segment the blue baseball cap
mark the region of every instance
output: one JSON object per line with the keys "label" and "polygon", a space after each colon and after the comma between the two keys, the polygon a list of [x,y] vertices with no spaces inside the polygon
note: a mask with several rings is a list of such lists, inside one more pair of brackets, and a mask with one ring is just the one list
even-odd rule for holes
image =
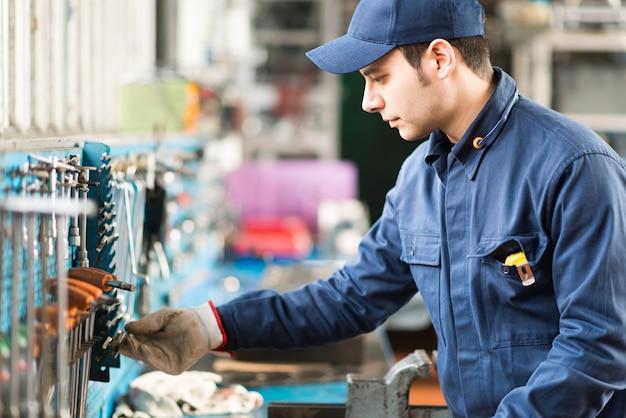
{"label": "blue baseball cap", "polygon": [[356,71],[379,59],[397,46],[431,41],[438,38],[453,39],[480,35],[484,34],[484,10],[477,0],[361,0],[354,11],[347,34],[307,52],[306,55],[320,68],[331,73],[342,74]]}

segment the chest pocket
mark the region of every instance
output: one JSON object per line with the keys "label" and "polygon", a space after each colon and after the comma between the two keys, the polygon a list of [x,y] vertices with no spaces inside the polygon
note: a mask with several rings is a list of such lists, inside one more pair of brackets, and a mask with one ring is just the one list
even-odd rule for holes
{"label": "chest pocket", "polygon": [[[531,233],[525,235],[502,237],[485,237],[468,256],[480,260],[480,283],[474,289],[479,290],[475,295],[478,304],[482,309],[482,317],[486,323],[492,348],[538,345],[549,345],[558,333],[558,312],[552,285],[550,256],[547,247],[547,238],[539,234]],[[504,265],[505,256],[519,251],[523,251],[535,277],[535,283],[529,286],[524,286],[516,269]]]}
{"label": "chest pocket", "polygon": [[441,242],[439,234],[435,233],[421,232],[401,232],[402,248],[401,261],[411,265],[415,264],[429,266],[440,266],[440,252]]}

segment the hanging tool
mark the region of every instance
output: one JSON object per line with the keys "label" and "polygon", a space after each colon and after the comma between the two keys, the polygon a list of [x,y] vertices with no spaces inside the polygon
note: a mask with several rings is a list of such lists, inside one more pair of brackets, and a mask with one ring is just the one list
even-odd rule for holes
{"label": "hanging tool", "polygon": [[128,333],[124,332],[120,332],[112,336],[108,336],[105,340],[102,346],[102,349],[96,358],[100,362],[106,355],[116,358],[118,357],[120,348],[123,343],[128,337]]}
{"label": "hanging tool", "polygon": [[[58,340],[56,356],[56,373],[57,377],[56,390],[56,413],[58,417],[66,418],[70,418],[69,405],[69,371],[67,367],[68,355],[68,348],[66,344],[66,340],[68,329],[62,325],[63,317],[63,309],[69,309],[70,296],[66,284],[62,279],[66,278],[67,262],[64,256],[66,252],[66,242],[62,239],[56,239],[56,268],[57,274],[60,279],[56,288],[56,298],[59,306],[58,319]],[[67,218],[67,214],[63,213],[58,213],[55,221],[60,225],[64,224]],[[57,225],[57,230],[61,229]],[[80,301],[75,302],[80,304]]]}
{"label": "hanging tool", "polygon": [[[9,263],[5,263],[4,258],[8,251],[5,252],[5,241],[7,241],[9,228],[8,225],[8,212],[5,212],[3,208],[0,208],[0,306],[5,306],[5,291],[4,287],[5,279],[5,266],[9,265]],[[0,392],[0,415],[4,416],[4,403],[5,399],[4,392],[6,386],[10,378],[10,373],[6,364],[8,356],[10,352],[10,348],[5,349],[4,344],[0,344],[0,388],[3,388]],[[4,310],[0,308],[0,330],[4,330],[5,319]]]}
{"label": "hanging tool", "polygon": [[[79,225],[79,215],[76,214],[70,218],[70,224],[68,232],[68,245],[74,247],[80,247],[81,243],[81,237]],[[73,172],[69,174],[69,184],[70,190],[68,194],[68,198],[78,200],[79,198],[79,190],[78,192],[79,184],[78,180],[79,172]],[[79,163],[79,157],[76,155],[71,155],[68,160],[68,163],[73,166],[77,166]]]}
{"label": "hanging tool", "polygon": [[[10,264],[4,260],[5,256],[9,251],[5,251],[5,242],[8,242],[8,233],[9,229],[8,224],[8,213],[4,211],[4,209],[0,207],[0,306],[5,306],[4,297],[4,288],[3,284],[5,283],[5,266]],[[3,329],[5,319],[3,310],[0,309],[0,329]]]}
{"label": "hanging tool", "polygon": [[112,274],[103,270],[91,267],[76,267],[70,269],[68,272],[68,276],[73,279],[77,279],[98,287],[107,292],[111,291],[115,288],[130,291],[135,291],[135,285],[120,281]]}
{"label": "hanging tool", "polygon": [[[98,299],[104,291],[100,288],[83,281],[71,278],[67,278],[66,281],[69,288],[76,288],[85,292],[90,295],[94,301]],[[52,294],[54,294],[54,290],[57,285],[58,279],[53,278],[45,280],[44,284],[47,290]]]}
{"label": "hanging tool", "polygon": [[22,280],[21,257],[22,253],[23,225],[23,216],[14,212],[11,214],[12,234],[12,258],[13,270],[11,292],[11,307],[10,349],[12,354],[10,364],[10,373],[11,377],[9,402],[8,405],[8,416],[13,417],[19,417],[20,383],[19,361],[20,343],[20,284]]}
{"label": "hanging tool", "polygon": [[5,341],[4,335],[0,334],[0,412],[1,416],[5,416],[5,409],[4,404],[8,405],[10,396],[9,385],[11,380],[10,365],[11,358],[10,343]]}
{"label": "hanging tool", "polygon": [[[38,256],[37,252],[36,233],[36,217],[34,213],[27,214],[27,233],[28,239],[26,248],[29,262],[27,262],[26,273],[27,286],[26,295],[26,324],[33,324],[35,320],[35,274],[33,265]],[[36,398],[36,367],[29,367],[26,372],[26,410],[28,418],[33,418],[39,416],[40,408]],[[26,364],[33,365],[39,354],[39,350],[40,343],[34,327],[28,326],[26,329],[26,340],[28,349],[26,355]]]}
{"label": "hanging tool", "polygon": [[[83,312],[92,309],[96,305],[96,301],[91,294],[79,288],[71,286],[66,282],[65,286],[67,304],[68,308],[74,307]],[[55,285],[49,285],[48,289],[50,293],[58,297],[61,292],[61,285],[64,281],[56,281]]]}
{"label": "hanging tool", "polygon": [[[86,211],[81,214],[80,221],[80,244],[78,252],[78,262],[80,266],[85,267],[89,266],[89,261],[87,253],[87,239],[86,235],[87,227],[87,214]],[[80,186],[79,189],[82,198],[83,206],[87,206],[87,198],[89,190],[89,186],[98,186],[99,182],[91,182],[89,179],[89,172],[97,169],[94,167],[81,166],[83,167],[79,167],[79,173],[77,177],[77,180]]]}
{"label": "hanging tool", "polygon": [[[48,334],[55,337],[58,336],[58,330],[59,304],[50,304],[43,307],[36,308],[35,317],[42,325],[46,330]],[[74,306],[67,309],[61,316],[64,320],[66,329],[72,329],[77,323],[79,316],[78,308]]]}
{"label": "hanging tool", "polygon": [[[67,302],[69,307],[75,307],[80,311],[86,312],[100,304],[107,305],[119,303],[119,299],[104,293],[101,289],[89,284],[76,279],[69,278],[65,280],[67,292]],[[58,294],[59,280],[55,279],[49,279],[44,283],[48,291],[53,295]]]}
{"label": "hanging tool", "polygon": [[[54,335],[47,327],[50,322],[54,317],[55,323],[58,317],[56,308],[51,311],[45,288],[40,287],[39,292],[39,298],[42,302],[42,306],[38,308],[35,314],[37,319],[43,326],[44,332],[37,334],[41,336],[41,356],[37,379],[39,385],[37,398],[44,418],[49,418],[53,416],[54,412],[51,403],[54,382],[55,378],[54,367],[54,353],[51,342],[49,337],[59,335],[54,327]],[[41,270],[40,277],[47,277],[49,272],[49,255],[44,249],[47,243],[46,229],[47,219],[48,215],[40,213],[38,216],[39,222],[39,229],[38,233],[39,249],[38,263]]]}

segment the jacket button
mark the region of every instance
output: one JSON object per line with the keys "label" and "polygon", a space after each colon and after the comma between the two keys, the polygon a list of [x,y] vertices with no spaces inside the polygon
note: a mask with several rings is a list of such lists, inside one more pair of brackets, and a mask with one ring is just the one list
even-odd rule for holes
{"label": "jacket button", "polygon": [[510,274],[511,270],[510,266],[506,265],[502,265],[501,268],[502,273],[506,275]]}
{"label": "jacket button", "polygon": [[415,247],[411,246],[409,252],[412,257],[414,254],[414,248]]}

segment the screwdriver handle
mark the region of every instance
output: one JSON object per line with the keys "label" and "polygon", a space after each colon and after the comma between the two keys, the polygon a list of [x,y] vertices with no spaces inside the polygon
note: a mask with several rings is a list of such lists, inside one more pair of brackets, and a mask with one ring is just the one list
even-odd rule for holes
{"label": "screwdriver handle", "polygon": [[117,288],[124,290],[133,291],[135,290],[135,286],[125,282],[118,281],[116,276],[108,272],[92,267],[75,267],[68,270],[68,277],[86,282],[90,284],[98,287],[107,292]]}
{"label": "screwdriver handle", "polygon": [[[45,315],[44,312],[44,308],[40,307],[36,307],[35,316],[39,322],[47,321],[44,325],[50,334],[50,335],[54,336],[58,335],[58,305],[55,304],[45,306]],[[76,307],[69,307],[65,314],[66,329],[70,330],[77,324],[78,310]]]}
{"label": "screwdriver handle", "polygon": [[115,276],[103,270],[91,267],[73,267],[75,268],[70,268],[67,274],[69,278],[77,279],[98,287],[107,292],[113,290],[113,287],[107,284],[108,281],[115,280]]}
{"label": "screwdriver handle", "polygon": [[[96,300],[91,294],[86,291],[82,289],[68,284],[67,287],[67,301],[68,307],[75,307],[79,310],[86,311],[92,308],[96,304]],[[47,290],[53,295],[56,295],[58,291],[58,283],[50,283]]]}
{"label": "screwdriver handle", "polygon": [[[90,294],[93,298],[97,300],[102,296],[103,292],[101,288],[88,283],[77,279],[67,278],[66,281],[68,287],[72,287],[81,289]],[[58,279],[54,278],[48,279],[45,283],[46,289],[50,289],[58,284]]]}

